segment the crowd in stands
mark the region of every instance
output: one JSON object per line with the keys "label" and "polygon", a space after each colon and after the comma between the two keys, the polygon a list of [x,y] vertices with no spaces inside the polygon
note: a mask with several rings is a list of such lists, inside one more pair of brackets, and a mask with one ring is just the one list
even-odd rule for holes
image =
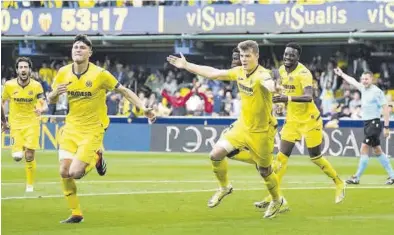
{"label": "crowd in stands", "polygon": [[[196,76],[165,63],[161,69],[151,71],[149,67],[127,65],[108,58],[104,61],[95,61],[96,64],[109,70],[119,82],[137,93],[140,98],[144,101],[146,106],[154,109],[159,116],[228,116],[237,117],[240,113],[241,106],[239,93],[235,82],[227,82],[211,80]],[[369,62],[361,57],[349,61],[343,53],[339,52],[323,64],[323,58],[319,56],[314,57],[309,63],[305,63],[313,73],[314,79],[314,101],[319,108],[323,117],[335,120],[342,119],[361,119],[361,97],[359,92],[334,74],[333,70],[337,65],[349,74],[358,79],[363,72],[370,70]],[[113,92],[108,92],[107,99],[108,114],[133,118],[144,114],[118,94]],[[41,82],[46,93],[51,92],[51,85],[58,69],[63,65],[70,64],[70,60],[43,62],[32,74],[33,78]],[[386,91],[388,100],[392,109],[394,92],[393,88],[394,82],[394,64],[381,63],[380,70],[373,71],[375,76],[375,84]],[[63,96],[56,105],[51,105],[48,114],[67,114],[67,98]],[[1,75],[3,83],[16,76],[13,68],[2,65]],[[272,60],[266,60],[261,63],[273,71],[274,78],[278,77],[278,70],[279,63]],[[278,104],[275,108],[275,114],[280,117],[286,114],[286,108]],[[390,118],[394,118],[393,110]]]}
{"label": "crowd in stands", "polygon": [[[149,6],[201,6],[209,4],[285,4],[289,3],[310,4],[322,4],[328,2],[338,2],[345,1],[349,2],[364,1],[377,1],[375,0],[77,0],[73,1],[53,0],[43,0],[39,1],[23,0],[6,0],[2,2],[2,9],[14,8],[18,9],[19,8],[40,7],[55,8],[69,7],[78,8],[107,7],[119,7],[132,6],[136,7]],[[390,1],[388,0],[380,0],[383,1]]]}

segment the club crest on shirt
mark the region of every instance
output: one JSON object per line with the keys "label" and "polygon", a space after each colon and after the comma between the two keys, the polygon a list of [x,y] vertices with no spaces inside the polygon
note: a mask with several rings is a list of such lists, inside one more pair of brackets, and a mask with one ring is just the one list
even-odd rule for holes
{"label": "club crest on shirt", "polygon": [[88,82],[87,80],[85,84],[86,86],[87,87],[92,87],[92,81],[88,80]]}
{"label": "club crest on shirt", "polygon": [[292,76],[289,76],[288,79],[290,82],[293,82],[294,80]]}
{"label": "club crest on shirt", "polygon": [[29,96],[33,95],[33,91],[30,90],[28,93]]}

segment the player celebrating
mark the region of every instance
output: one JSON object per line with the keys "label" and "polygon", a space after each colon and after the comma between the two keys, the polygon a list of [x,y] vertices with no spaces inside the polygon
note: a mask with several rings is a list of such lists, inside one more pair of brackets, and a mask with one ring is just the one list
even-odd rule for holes
{"label": "player celebrating", "polygon": [[[284,65],[279,68],[279,72],[281,79],[281,85],[284,89],[283,94],[273,97],[273,103],[287,103],[287,110],[286,121],[281,132],[281,137],[280,150],[277,157],[275,165],[276,170],[280,183],[287,168],[287,163],[296,142],[301,140],[304,135],[311,161],[321,168],[323,172],[335,182],[336,186],[335,203],[341,202],[345,196],[345,185],[331,165],[322,155],[321,150],[321,146],[323,138],[323,125],[320,113],[313,101],[312,74],[299,60],[301,53],[301,47],[295,43],[289,43],[286,46],[283,58]],[[255,203],[255,207],[263,208],[267,207],[270,200],[268,196],[264,201]]]}
{"label": "player celebrating", "polygon": [[229,182],[227,172],[227,161],[223,159],[235,149],[249,148],[252,159],[257,164],[260,174],[264,178],[267,187],[273,199],[264,215],[265,218],[271,218],[276,216],[282,205],[284,200],[279,194],[278,181],[277,177],[271,166],[273,158],[272,154],[274,146],[274,140],[276,120],[272,115],[272,93],[275,89],[275,84],[267,70],[258,64],[259,52],[258,44],[254,41],[247,40],[238,44],[242,66],[236,67],[229,70],[221,70],[211,67],[198,65],[188,62],[182,54],[180,58],[171,55],[167,57],[167,61],[176,67],[207,78],[238,81],[237,82],[241,95],[242,108],[240,117],[215,145],[210,153],[213,170],[220,184],[220,188],[212,197],[208,203],[208,207],[213,207],[219,204],[224,197],[232,192],[233,188]]}
{"label": "player celebrating", "polygon": [[389,175],[386,185],[394,185],[394,172],[389,160],[382,150],[380,143],[380,137],[382,129],[380,118],[383,107],[384,125],[384,137],[389,138],[389,108],[384,93],[376,86],[372,84],[373,78],[373,74],[370,72],[364,72],[361,77],[361,83],[357,82],[354,78],[344,73],[339,67],[333,70],[337,75],[341,77],[360,91],[362,95],[362,117],[364,121],[364,131],[365,137],[360,149],[361,155],[357,172],[345,182],[349,184],[359,184],[360,179],[368,164],[369,156],[368,158],[369,147],[372,147],[374,153],[378,158],[381,164]]}
{"label": "player celebrating", "polygon": [[[231,152],[226,156],[231,159],[255,165],[256,164],[253,160],[249,152],[245,149],[235,149]],[[232,52],[232,57],[231,68],[237,67],[238,66],[242,66],[240,59],[240,52],[238,48],[239,47],[235,47]],[[227,132],[232,126],[232,124],[230,127],[223,131],[223,133]],[[226,159],[223,159],[223,161],[226,161]],[[212,206],[217,206],[218,204],[214,205]]]}
{"label": "player celebrating", "polygon": [[[18,78],[7,81],[5,84],[2,96],[2,105],[3,107],[6,101],[10,101],[9,110],[9,119],[12,148],[12,155],[15,161],[20,161],[25,156],[26,165],[25,166],[27,183],[26,186],[26,192],[33,192],[35,187],[33,187],[36,171],[35,150],[39,148],[40,126],[40,117],[41,113],[46,112],[48,108],[46,101],[44,99],[44,92],[40,83],[32,79],[31,80],[32,62],[29,58],[21,57],[16,60],[15,66]],[[4,130],[9,127],[4,115],[3,125],[2,129]],[[38,105],[42,108],[37,108]]]}
{"label": "player celebrating", "polygon": [[103,139],[105,124],[102,117],[106,108],[105,97],[107,90],[114,90],[120,93],[136,106],[144,111],[145,115],[153,122],[156,117],[151,110],[144,107],[142,102],[133,92],[119,84],[117,80],[108,71],[89,62],[89,59],[92,54],[92,44],[86,35],[77,35],[74,40],[72,48],[72,55],[73,63],[65,66],[60,69],[54,80],[53,89],[49,96],[49,101],[54,104],[60,94],[67,93],[70,110],[66,118],[66,122],[60,133],[59,148],[60,174],[62,178],[63,190],[65,197],[72,212],[72,216],[60,223],[78,223],[83,221],[82,213],[77,195],[77,188],[75,183],[75,179],[80,179],[92,169],[96,165],[99,160],[96,153],[100,148]]}

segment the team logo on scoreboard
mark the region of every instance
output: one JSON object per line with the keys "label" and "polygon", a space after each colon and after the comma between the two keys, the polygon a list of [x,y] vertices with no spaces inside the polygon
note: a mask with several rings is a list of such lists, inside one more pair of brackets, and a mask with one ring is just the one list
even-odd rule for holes
{"label": "team logo on scoreboard", "polygon": [[44,32],[48,32],[52,23],[52,18],[51,14],[47,13],[41,13],[39,16],[39,20],[38,18],[39,24],[41,28]]}
{"label": "team logo on scoreboard", "polygon": [[87,80],[85,84],[86,86],[87,87],[92,87],[92,81],[88,80],[88,82]]}

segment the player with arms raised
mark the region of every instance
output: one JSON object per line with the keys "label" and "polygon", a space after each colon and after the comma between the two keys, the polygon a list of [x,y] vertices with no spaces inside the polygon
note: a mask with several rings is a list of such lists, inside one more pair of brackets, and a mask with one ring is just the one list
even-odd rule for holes
{"label": "player with arms raised", "polygon": [[[345,196],[345,184],[339,177],[337,173],[329,162],[322,155],[321,150],[321,146],[323,139],[323,124],[320,113],[313,101],[312,73],[303,65],[299,61],[302,49],[297,43],[289,43],[286,46],[283,58],[284,65],[279,68],[279,72],[281,79],[281,85],[284,89],[282,94],[273,98],[273,103],[287,103],[287,110],[286,121],[281,132],[281,137],[280,150],[274,165],[280,182],[286,171],[288,160],[297,141],[301,141],[303,136],[307,146],[311,161],[321,168],[323,172],[335,182],[336,186],[335,203],[341,202]],[[255,207],[265,208],[269,205],[270,195],[264,201],[255,203]]]}
{"label": "player with arms raised", "polygon": [[[3,107],[6,101],[10,101],[9,119],[8,117],[9,123],[12,146],[12,155],[15,161],[19,161],[25,156],[26,166],[25,164],[27,182],[26,187],[26,192],[33,192],[34,188],[33,185],[36,171],[35,150],[39,148],[40,126],[40,115],[47,110],[48,106],[44,98],[44,92],[40,83],[31,78],[32,62],[29,58],[21,57],[16,60],[15,68],[17,73],[17,78],[10,80],[5,83],[2,98],[2,116],[3,114]],[[3,125],[2,129],[4,130],[9,127],[4,115]],[[39,106],[42,108],[37,108]]]}
{"label": "player with arms raised", "polygon": [[[128,100],[142,110],[151,121],[154,121],[155,117],[154,113],[149,109],[145,108],[142,102],[133,92],[119,84],[115,77],[106,70],[89,62],[89,59],[92,54],[92,44],[86,35],[77,35],[74,40],[72,48],[72,55],[73,63],[65,66],[60,69],[54,80],[53,89],[49,96],[49,101],[55,104],[60,94],[67,93],[70,110],[66,118],[65,126],[61,129],[59,140],[59,150],[60,174],[62,178],[63,190],[65,196],[72,214],[69,218],[60,222],[65,223],[78,223],[84,220],[77,195],[77,188],[75,183],[75,179],[80,179],[86,174],[95,166],[100,167],[105,167],[101,164],[96,165],[101,159],[97,156],[97,152],[100,148],[103,140],[105,125],[103,116],[106,109],[105,96],[107,90],[114,90],[120,93]],[[101,173],[104,169],[96,169]]]}
{"label": "player with arms raised", "polygon": [[215,145],[210,153],[213,170],[220,184],[220,188],[207,203],[210,208],[218,205],[223,198],[231,193],[233,189],[228,179],[227,170],[227,162],[224,158],[235,149],[249,148],[253,161],[257,164],[260,174],[264,179],[268,190],[273,199],[264,215],[265,218],[271,218],[276,216],[285,200],[279,195],[278,180],[276,175],[271,166],[273,158],[275,127],[277,123],[276,119],[272,115],[272,93],[275,89],[275,84],[270,75],[269,71],[258,64],[259,52],[258,44],[254,41],[249,40],[239,43],[240,57],[242,66],[238,66],[228,70],[221,70],[211,67],[198,65],[188,62],[181,54],[181,58],[173,56],[166,57],[169,62],[176,67],[207,78],[237,81],[241,96],[242,107],[240,117]]}
{"label": "player with arms raised", "polygon": [[394,185],[394,171],[389,160],[382,150],[380,143],[380,138],[382,130],[382,125],[380,119],[383,108],[384,124],[384,137],[389,138],[389,118],[390,114],[388,105],[384,93],[376,86],[372,84],[373,80],[373,74],[370,72],[364,72],[361,77],[361,83],[357,82],[354,78],[344,73],[339,67],[333,70],[337,75],[341,77],[360,91],[362,95],[362,117],[364,121],[364,131],[365,137],[360,149],[361,155],[357,172],[345,182],[349,184],[360,184],[360,179],[367,166],[369,158],[368,154],[370,146],[372,148],[374,153],[378,158],[381,164],[387,172],[389,177],[386,183],[388,185]]}

